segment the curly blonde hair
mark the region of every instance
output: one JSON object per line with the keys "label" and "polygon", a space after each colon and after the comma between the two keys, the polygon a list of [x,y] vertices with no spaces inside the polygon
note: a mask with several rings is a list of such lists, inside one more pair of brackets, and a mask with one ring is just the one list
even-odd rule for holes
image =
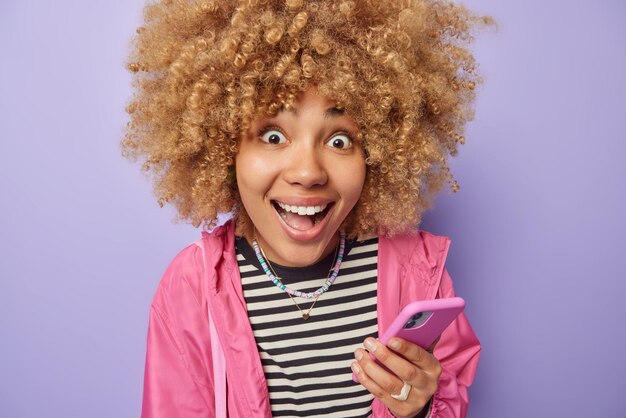
{"label": "curly blonde hair", "polygon": [[382,1],[378,0],[230,0],[165,0],[145,6],[144,25],[137,30],[128,67],[134,74],[135,95],[127,108],[130,119],[121,147],[123,155],[133,161],[141,158],[143,171],[154,175],[154,190],[160,205],[174,203],[180,219],[209,230],[216,225],[218,214],[231,211],[238,217],[238,232],[245,233],[251,223],[240,200],[233,174],[238,142],[255,117],[275,115],[281,108],[290,108],[300,93],[312,85],[355,120],[366,155],[367,174],[361,197],[345,224],[349,237],[397,233],[417,226],[436,192],[448,181],[455,191],[458,187],[447,165],[447,156],[456,154],[458,145],[464,143],[463,127],[473,116],[474,88],[480,81],[472,53],[464,46],[471,41],[473,28],[494,23],[490,17],[476,15],[459,5],[437,0]]}

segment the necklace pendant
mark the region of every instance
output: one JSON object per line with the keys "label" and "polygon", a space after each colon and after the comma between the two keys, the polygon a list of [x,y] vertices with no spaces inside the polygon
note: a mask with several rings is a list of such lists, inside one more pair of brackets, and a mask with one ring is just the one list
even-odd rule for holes
{"label": "necklace pendant", "polygon": [[304,313],[303,312],[302,317],[304,320],[308,320],[310,316],[309,313]]}

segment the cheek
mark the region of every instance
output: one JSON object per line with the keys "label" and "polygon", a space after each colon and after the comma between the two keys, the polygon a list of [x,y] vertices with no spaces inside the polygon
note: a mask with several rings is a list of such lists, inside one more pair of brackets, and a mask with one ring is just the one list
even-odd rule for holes
{"label": "cheek", "polygon": [[237,183],[239,192],[243,199],[252,195],[263,193],[268,190],[272,183],[273,176],[271,172],[271,165],[267,164],[260,158],[252,153],[249,152],[238,155],[235,160],[235,166]]}
{"label": "cheek", "polygon": [[366,166],[364,160],[359,159],[348,166],[347,165],[340,175],[344,179],[343,184],[343,194],[347,201],[350,202],[352,207],[356,204],[360,197],[364,186],[366,173]]}

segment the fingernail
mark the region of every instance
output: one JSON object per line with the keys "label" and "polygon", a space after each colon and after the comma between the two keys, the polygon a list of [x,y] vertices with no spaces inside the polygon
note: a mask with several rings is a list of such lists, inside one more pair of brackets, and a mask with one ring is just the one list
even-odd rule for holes
{"label": "fingernail", "polygon": [[355,357],[357,360],[361,360],[363,356],[363,354],[361,350],[357,350],[355,353]]}
{"label": "fingernail", "polygon": [[376,342],[371,338],[367,338],[364,342],[364,344],[368,351],[371,352],[375,351],[377,346]]}
{"label": "fingernail", "polygon": [[388,346],[393,349],[399,349],[400,347],[400,342],[397,340],[393,339],[389,341]]}
{"label": "fingernail", "polygon": [[352,371],[356,374],[360,373],[361,369],[360,368],[356,362],[353,362],[351,366]]}

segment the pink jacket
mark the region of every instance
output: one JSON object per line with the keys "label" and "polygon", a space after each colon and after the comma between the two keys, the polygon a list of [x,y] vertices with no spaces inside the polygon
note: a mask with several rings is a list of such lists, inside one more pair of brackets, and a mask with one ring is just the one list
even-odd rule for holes
{"label": "pink jacket", "polygon": [[[251,327],[248,319],[234,247],[234,224],[229,222],[211,233],[202,232],[207,266],[205,271],[200,247],[192,244],[183,249],[168,266],[161,280],[151,306],[147,345],[142,418],[215,417],[212,355],[207,310],[208,305],[224,352],[228,381],[228,417],[246,418],[271,417],[267,385]],[[379,336],[383,333],[402,307],[412,301],[455,296],[452,282],[444,266],[450,243],[448,238],[435,236],[421,231],[416,234],[379,239],[377,306]],[[480,345],[465,315],[461,314],[443,334],[434,351],[443,368],[438,389],[433,398],[430,418],[464,418],[468,408],[467,389],[473,381],[479,359]],[[393,417],[381,401],[373,399],[373,417]]]}

